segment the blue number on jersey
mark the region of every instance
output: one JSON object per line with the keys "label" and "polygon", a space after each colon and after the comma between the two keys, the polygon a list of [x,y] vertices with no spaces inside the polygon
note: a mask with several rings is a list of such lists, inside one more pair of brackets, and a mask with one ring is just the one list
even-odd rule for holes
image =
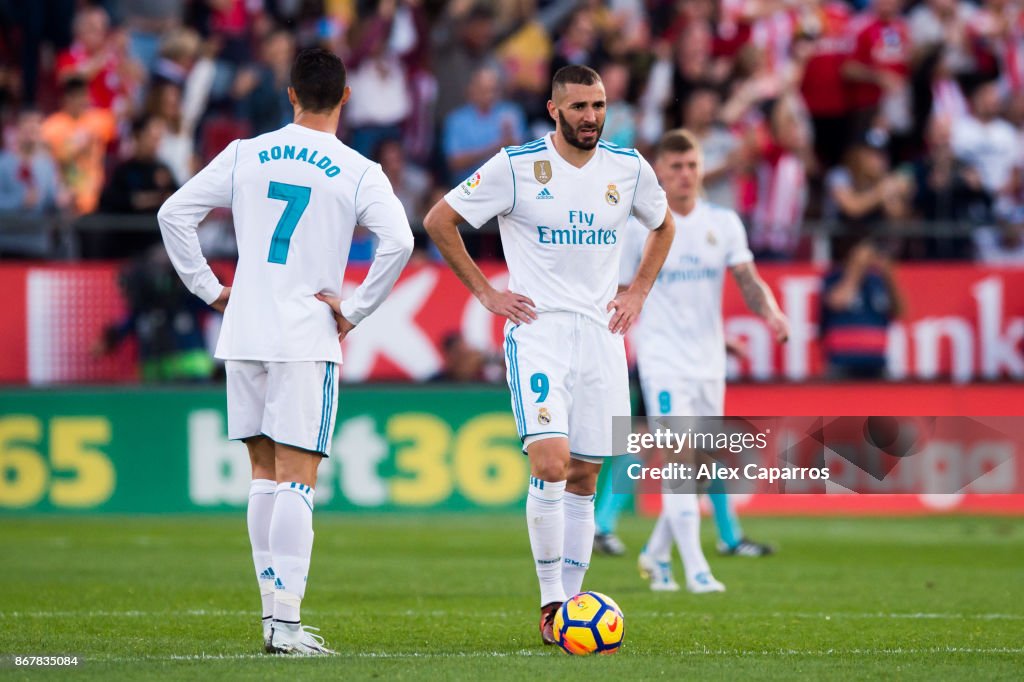
{"label": "blue number on jersey", "polygon": [[667,391],[660,392],[658,397],[659,403],[659,407],[661,414],[666,415],[671,412],[671,394]]}
{"label": "blue number on jersey", "polygon": [[268,198],[285,201],[287,204],[279,220],[272,236],[268,258],[268,262],[282,264],[286,264],[291,237],[299,220],[307,207],[310,199],[311,188],[271,181],[268,192]]}
{"label": "blue number on jersey", "polygon": [[536,402],[539,403],[544,402],[549,392],[549,380],[545,373],[536,373],[531,376],[530,380],[531,390],[540,395]]}

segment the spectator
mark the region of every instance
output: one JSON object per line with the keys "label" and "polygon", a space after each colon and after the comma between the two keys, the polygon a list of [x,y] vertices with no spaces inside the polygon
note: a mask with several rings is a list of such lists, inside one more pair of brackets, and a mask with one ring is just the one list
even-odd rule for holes
{"label": "spectator", "polygon": [[547,115],[544,105],[550,93],[550,61],[554,52],[548,23],[551,24],[550,11],[538,14],[536,0],[520,0],[504,6],[509,15],[506,19],[508,37],[501,41],[496,51],[506,78],[507,90],[510,96],[523,105],[531,124],[538,120],[547,126]]}
{"label": "spectator", "polygon": [[218,60],[227,73],[236,65],[243,64],[251,60],[251,39],[250,28],[262,17],[258,13],[263,3],[254,3],[243,0],[204,0],[190,3],[188,24],[197,29],[202,37],[214,37],[219,44]]}
{"label": "spectator", "polygon": [[477,69],[487,67],[500,68],[491,50],[495,37],[494,12],[487,5],[470,0],[462,0],[445,4],[445,12],[436,23],[433,37],[434,51],[433,62],[437,79],[437,92],[436,115],[438,121],[444,121],[450,113],[464,103],[465,87],[465,75]]}
{"label": "spectator", "polygon": [[887,334],[890,323],[901,316],[903,308],[902,296],[894,277],[891,258],[872,243],[866,241],[860,243],[851,250],[844,264],[830,271],[824,278],[821,297],[820,337],[827,363],[828,378],[842,380],[876,380],[885,377]]}
{"label": "spectator", "polygon": [[292,121],[293,110],[287,96],[291,68],[294,58],[295,45],[290,32],[283,30],[276,30],[267,35],[262,42],[260,63],[243,69],[238,73],[232,89],[233,97],[239,101],[238,114],[250,123],[254,136],[275,130]]}
{"label": "spectator", "polygon": [[179,186],[191,178],[201,161],[196,142],[196,130],[209,102],[217,68],[211,56],[211,47],[202,45],[195,30],[182,28],[166,35],[160,47],[159,58],[147,98],[145,113],[164,119],[166,126],[157,157],[171,168]]}
{"label": "spectator", "polygon": [[89,102],[92,106],[112,110],[119,114],[128,112],[131,104],[130,100],[142,76],[141,70],[128,53],[126,36],[110,30],[109,17],[104,9],[95,6],[82,8],[74,17],[74,43],[57,58],[57,74],[61,83],[65,84],[72,79],[83,79],[88,85]]}
{"label": "spectator", "polygon": [[742,2],[739,20],[750,27],[749,44],[756,47],[761,54],[768,72],[781,77],[789,67],[793,43],[798,36],[801,20],[814,13],[813,2],[792,2],[788,0],[760,0],[756,2]]}
{"label": "spectator", "polygon": [[377,14],[363,23],[360,38],[354,46],[352,57],[347,61],[349,84],[355,94],[344,109],[346,123],[350,128],[349,145],[364,156],[371,156],[382,141],[401,139],[403,122],[410,116],[412,105],[409,83],[404,65],[391,45],[398,25],[394,20],[396,7],[393,2],[383,2],[378,5]]}
{"label": "spectator", "polygon": [[[620,145],[644,148],[668,126],[686,125],[700,138],[707,153],[708,198],[738,210],[767,254],[791,258],[801,216],[795,210],[817,217],[822,205],[855,229],[881,215],[909,213],[908,192],[892,192],[875,215],[842,215],[820,172],[843,163],[845,149],[869,129],[889,133],[891,158],[914,168],[913,210],[921,217],[992,225],[995,207],[1004,212],[1024,203],[1024,168],[993,152],[993,130],[1005,128],[974,115],[962,90],[983,79],[996,79],[1014,107],[1004,114],[1016,131],[1015,149],[1024,150],[1024,7],[1020,0],[587,0],[455,0],[441,4],[412,0],[349,1],[299,0],[34,0],[8,3],[22,23],[0,48],[0,117],[10,125],[19,104],[14,92],[38,88],[45,113],[52,111],[53,85],[87,79],[89,97],[112,109],[115,131],[130,129],[129,110],[139,104],[166,124],[157,155],[180,185],[229,142],[276,127],[290,111],[284,97],[289,53],[298,45],[325,44],[349,56],[350,80],[366,83],[346,110],[345,140],[365,154],[381,153],[410,209],[424,181],[415,163],[429,166],[435,179],[448,182],[445,165],[453,137],[463,165],[454,170],[455,181],[478,165],[473,153],[538,136],[551,127],[546,110],[550,72],[565,63],[588,62],[602,72],[609,105],[604,136]],[[132,146],[107,131],[72,155],[68,135],[45,132],[77,212],[96,209],[104,169]],[[468,74],[481,69],[497,72],[505,97],[519,113],[507,127],[466,102]],[[802,119],[792,97],[796,78],[815,130],[815,157],[784,153],[774,112],[781,99],[790,118]],[[952,125],[955,154],[950,159],[946,145],[923,139],[933,116]],[[929,257],[962,248],[964,241],[923,238]],[[501,256],[497,237],[485,231],[471,246],[485,256]],[[32,59],[16,59],[19,44],[54,67],[37,74]],[[983,176],[991,208],[963,182]],[[472,124],[451,135],[451,113],[458,110]],[[146,90],[139,92],[134,57],[145,63]],[[972,128],[984,127],[982,144],[961,144]],[[61,115],[66,130],[91,127]],[[225,222],[225,250],[234,249],[230,226]],[[487,137],[476,151],[463,138]],[[993,187],[992,177],[1009,176],[1007,183]],[[378,143],[400,138],[402,146]]]}
{"label": "spectator", "polygon": [[959,81],[952,72],[944,48],[939,48],[934,52],[924,56],[915,75],[915,125],[923,132],[930,118],[935,117],[955,123],[969,114],[969,106]]}
{"label": "spectator", "polygon": [[625,148],[632,148],[636,146],[637,132],[637,109],[626,100],[630,82],[630,70],[624,62],[610,61],[603,66],[600,73],[606,94],[606,112],[605,125],[602,139]]}
{"label": "spectator", "polygon": [[182,28],[168,32],[162,39],[152,62],[151,71],[153,82],[169,81],[183,87],[190,71],[199,58],[203,50],[201,38],[193,29]]}
{"label": "spectator", "polygon": [[850,31],[852,13],[847,5],[839,0],[813,0],[809,2],[818,12],[808,15],[799,28],[797,39],[808,40],[808,56],[804,69],[800,88],[813,124],[816,159],[822,168],[830,168],[840,162],[850,136],[849,103],[846,89],[842,76],[843,64],[853,50],[853,40]]}
{"label": "spectator", "polygon": [[679,108],[694,88],[708,84],[719,85],[724,81],[724,73],[712,59],[713,34],[707,22],[692,20],[685,25],[676,44],[661,42],[654,46],[655,62],[650,70],[645,90],[641,99],[642,116],[641,123],[641,137],[645,145],[652,145],[660,138],[666,127],[677,127],[681,124]]}
{"label": "spectator", "polygon": [[984,190],[978,171],[955,157],[951,142],[951,124],[947,119],[934,118],[930,121],[925,137],[927,152],[914,166],[916,191],[914,202],[915,210],[919,217],[929,221],[985,221],[988,214],[988,197]]}
{"label": "spectator", "polygon": [[609,0],[608,7],[612,15],[611,19],[616,27],[619,36],[618,41],[621,45],[620,49],[628,54],[635,54],[644,52],[651,41],[651,29],[646,4],[643,0]]}
{"label": "spectator", "polygon": [[[165,126],[163,119],[144,115],[135,121],[132,128],[134,152],[132,157],[115,168],[104,189],[100,202],[100,212],[115,214],[155,215],[162,204],[177,188],[171,170],[156,157]],[[82,254],[88,258],[119,258],[136,256],[162,240],[154,222],[149,230],[138,229],[128,232],[91,231],[82,235]]]}
{"label": "spectator", "polygon": [[374,157],[380,164],[396,195],[401,202],[411,225],[421,224],[424,213],[420,211],[424,200],[433,185],[429,174],[407,160],[403,145],[400,140],[385,140],[380,144]]}
{"label": "spectator", "polygon": [[468,344],[459,332],[454,331],[445,335],[442,340],[441,347],[443,355],[443,366],[438,372],[429,378],[429,382],[478,382],[484,380],[485,357],[482,352]]}
{"label": "spectator", "polygon": [[850,238],[858,242],[862,239],[866,231],[872,229],[878,223],[906,218],[910,214],[913,185],[907,175],[891,172],[887,150],[888,137],[881,130],[872,130],[858,138],[847,151],[845,163],[829,172],[825,179],[827,198],[825,216],[837,220],[842,224]]}
{"label": "spectator", "polygon": [[134,151],[133,156],[116,167],[104,188],[100,203],[100,210],[109,213],[155,214],[163,203],[178,187],[168,166],[156,158],[165,127],[163,119],[153,116],[143,116],[135,121],[132,128]]}
{"label": "spectator", "polygon": [[891,133],[906,133],[911,123],[910,100],[908,78],[910,71],[910,45],[907,24],[899,14],[904,0],[872,0],[872,10],[866,13],[856,35],[852,53],[842,67],[843,78],[849,83],[849,93],[854,129],[858,134],[878,126]]}
{"label": "spectator", "polygon": [[700,86],[693,90],[683,106],[683,127],[693,133],[699,142],[703,151],[705,168],[704,183],[707,200],[735,211],[736,199],[735,174],[743,164],[743,150],[738,140],[720,121],[721,97],[717,89],[707,86]]}
{"label": "spectator", "polygon": [[[37,94],[44,80],[39,70],[43,48],[61,55],[72,43],[72,19],[76,0],[25,0],[21,2],[7,2],[2,4],[15,11],[13,20],[20,25],[21,32],[19,50],[15,50],[13,45],[7,45],[7,56],[11,67],[20,61],[20,84],[22,102],[30,106],[43,103],[37,101]],[[0,65],[0,76],[6,70],[5,65]],[[20,60],[14,57],[20,51]],[[11,95],[17,90],[11,87]]]}
{"label": "spectator", "polygon": [[210,353],[205,345],[203,322],[210,313],[209,308],[187,290],[176,275],[162,246],[158,246],[129,264],[120,273],[118,283],[129,309],[123,319],[107,327],[102,338],[92,347],[92,354],[97,357],[110,353],[126,340],[133,337],[137,342],[140,372],[143,382],[194,382],[210,380],[214,367]]}
{"label": "spectator", "polygon": [[171,169],[176,184],[181,185],[192,177],[196,166],[194,134],[186,127],[183,119],[181,87],[175,83],[166,81],[153,84],[151,88],[144,114],[163,120],[164,126],[156,157]]}
{"label": "spectator", "polygon": [[807,165],[810,154],[810,122],[799,96],[790,94],[775,100],[771,107],[767,128],[767,135],[761,134],[757,150],[756,173],[756,201],[751,222],[750,246],[756,257],[765,260],[792,259],[800,243],[802,221],[807,203]]}
{"label": "spectator", "polygon": [[997,227],[984,227],[977,229],[974,233],[974,237],[978,260],[983,263],[990,265],[1007,266],[1024,266],[1024,209],[1017,208],[1000,220]]}
{"label": "spectator", "polygon": [[170,33],[179,27],[183,13],[185,0],[161,0],[157,2],[150,0],[120,0],[118,4],[119,11],[125,22],[129,38],[131,53],[144,69],[151,70],[157,62],[160,49],[161,37]]}
{"label": "spectator", "polygon": [[771,70],[762,49],[751,43],[742,48],[736,62],[733,80],[732,92],[723,106],[721,115],[727,125],[734,125],[748,122],[761,117],[764,111],[768,110],[776,100],[785,93],[794,91],[798,85],[798,81],[792,72],[778,72]]}
{"label": "spectator", "polygon": [[968,32],[974,43],[975,77],[991,79],[999,78],[1005,90],[1015,92],[1024,89],[1024,34],[1021,29],[1024,18],[1024,10],[1016,0],[983,0],[982,5],[974,15],[968,27]]}
{"label": "spectator", "polygon": [[910,13],[908,19],[908,29],[913,51],[914,62],[918,62],[926,55],[940,46],[948,53],[947,63],[951,72],[955,74],[963,74],[972,71],[975,67],[974,60],[969,42],[968,28],[976,12],[976,7],[963,0],[926,0],[916,6]]}
{"label": "spectator", "polygon": [[582,5],[571,14],[559,40],[555,43],[553,55],[549,67],[550,77],[561,68],[568,65],[588,65],[592,66],[599,63],[600,37],[593,12],[589,7]]}
{"label": "spectator", "polygon": [[471,77],[466,91],[468,103],[450,113],[444,122],[443,147],[451,182],[455,183],[467,176],[503,146],[519,144],[525,139],[525,122],[521,109],[515,104],[501,100],[501,90],[498,72],[491,68],[486,67],[476,70]]}
{"label": "spectator", "polygon": [[70,191],[73,198],[75,212],[79,214],[90,213],[96,208],[104,181],[104,160],[106,148],[114,139],[116,130],[114,115],[108,110],[89,106],[88,85],[82,79],[72,78],[65,81],[62,109],[44,120],[42,134],[60,168],[63,182]]}
{"label": "spectator", "polygon": [[956,157],[978,172],[982,186],[996,207],[1001,200],[1009,201],[1015,190],[1015,174],[1022,155],[1021,140],[1014,128],[1000,116],[1002,104],[997,81],[989,81],[977,86],[970,97],[971,114],[958,120],[952,126],[952,147]]}
{"label": "spectator", "polygon": [[36,216],[54,212],[65,204],[67,198],[61,187],[57,167],[42,138],[42,115],[35,111],[29,110],[20,114],[14,138],[13,150],[0,152],[0,212],[17,214],[23,216]]}
{"label": "spectator", "polygon": [[418,162],[426,162],[433,151],[437,125],[434,111],[437,94],[437,80],[431,63],[429,19],[423,3],[419,0],[399,0],[392,23],[388,48],[401,60],[407,85],[410,111],[403,125],[403,141],[407,155]]}
{"label": "spectator", "polygon": [[52,233],[48,222],[42,217],[53,214],[68,203],[69,198],[60,186],[58,170],[41,137],[42,115],[34,111],[25,111],[19,117],[11,149],[0,152],[0,253],[23,256],[46,257],[52,253]]}

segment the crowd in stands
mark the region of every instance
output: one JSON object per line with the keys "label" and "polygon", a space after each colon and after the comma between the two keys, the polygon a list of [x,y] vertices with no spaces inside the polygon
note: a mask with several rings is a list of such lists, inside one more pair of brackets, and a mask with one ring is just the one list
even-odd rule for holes
{"label": "crowd in stands", "polygon": [[[567,64],[587,64],[599,69],[608,95],[605,139],[647,152],[665,130],[684,125],[701,139],[706,161],[708,199],[739,211],[759,259],[789,260],[809,257],[805,222],[836,226],[835,248],[871,237],[878,248],[905,259],[977,259],[989,262],[1024,262],[1024,0],[382,0],[0,0],[0,119],[4,142],[0,160],[0,215],[148,214],[234,138],[259,135],[292,120],[285,89],[295,50],[319,43],[345,59],[353,93],[338,133],[351,146],[382,164],[415,227],[431,203],[504,145],[520,144],[553,129],[545,108],[552,72]],[[138,241],[98,238],[87,255],[127,257],[159,237],[155,232]],[[214,215],[209,239],[231,249],[230,224]],[[499,255],[498,239],[484,234],[472,246],[479,255]],[[971,227],[948,238],[937,226],[952,223]]]}

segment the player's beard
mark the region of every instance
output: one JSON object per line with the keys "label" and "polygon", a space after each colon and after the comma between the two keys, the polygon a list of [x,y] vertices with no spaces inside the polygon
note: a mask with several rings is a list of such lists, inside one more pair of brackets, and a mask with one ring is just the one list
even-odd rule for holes
{"label": "player's beard", "polygon": [[[575,128],[570,125],[560,110],[558,112],[559,126],[563,139],[570,145],[582,150],[587,151],[594,149],[601,137],[603,130],[603,121],[600,125],[588,126],[581,125]],[[583,128],[590,130],[596,130],[596,134],[592,142],[584,142],[580,140],[578,136]]]}

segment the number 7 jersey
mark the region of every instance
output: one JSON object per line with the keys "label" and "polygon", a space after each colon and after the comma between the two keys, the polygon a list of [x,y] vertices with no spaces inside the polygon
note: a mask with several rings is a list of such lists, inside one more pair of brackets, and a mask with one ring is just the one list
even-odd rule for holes
{"label": "number 7 jersey", "polygon": [[267,361],[342,361],[335,322],[329,307],[313,296],[320,291],[339,296],[355,225],[363,225],[380,239],[374,262],[364,283],[342,303],[342,313],[355,325],[376,308],[393,286],[412,249],[412,236],[406,216],[381,168],[345,145],[333,135],[290,123],[281,129],[252,139],[235,141],[167,201],[158,214],[165,244],[177,271],[191,291],[208,303],[216,299],[222,287],[201,253],[194,229],[212,208],[231,207],[238,250],[237,268],[215,355],[221,359]]}

